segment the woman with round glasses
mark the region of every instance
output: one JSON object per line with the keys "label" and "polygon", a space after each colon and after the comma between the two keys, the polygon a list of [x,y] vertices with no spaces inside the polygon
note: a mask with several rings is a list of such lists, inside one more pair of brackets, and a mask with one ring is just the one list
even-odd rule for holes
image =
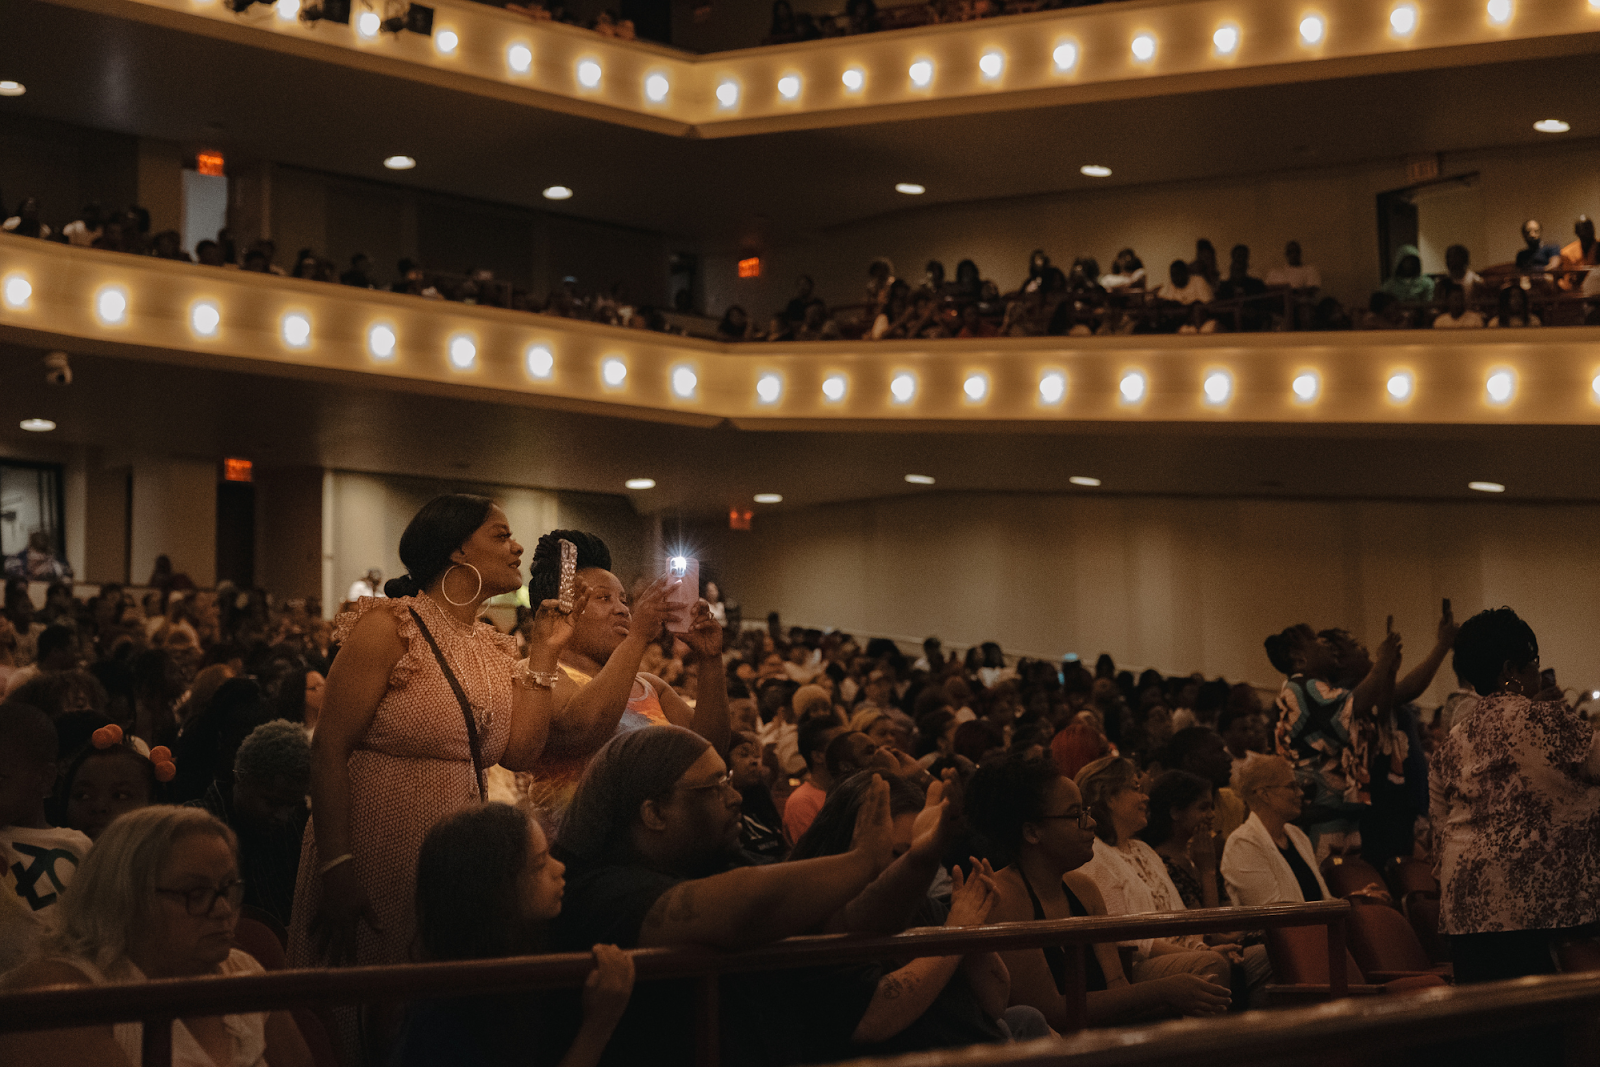
{"label": "woman with round glasses", "polygon": [[[50,987],[137,983],[158,979],[261,974],[261,964],[232,944],[244,887],[239,877],[234,834],[220,820],[198,808],[155,806],[132,811],[116,819],[97,840],[60,903],[60,926],[34,959],[10,973],[0,987],[7,991]],[[281,1012],[179,1018],[172,1024],[172,1064],[179,1067],[309,1067],[312,1059],[291,1016]],[[142,1023],[131,1022],[69,1030],[0,1034],[0,1062],[36,1065],[99,1065],[133,1067],[141,1063]]]}

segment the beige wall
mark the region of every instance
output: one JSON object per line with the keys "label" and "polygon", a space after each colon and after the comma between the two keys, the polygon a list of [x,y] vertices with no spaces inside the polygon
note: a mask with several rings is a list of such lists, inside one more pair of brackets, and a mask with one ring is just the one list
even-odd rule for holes
{"label": "beige wall", "polygon": [[255,539],[254,568],[255,584],[279,597],[298,598],[320,595],[322,583],[322,509],[323,471],[319,468],[257,468],[254,474]]}
{"label": "beige wall", "polygon": [[[1363,303],[1380,280],[1375,198],[1378,193],[1408,187],[1403,160],[1393,160],[1352,167],[1300,171],[1241,179],[1109,188],[1098,191],[913,208],[818,235],[798,244],[764,250],[761,279],[738,280],[734,254],[705,258],[707,310],[717,315],[736,302],[762,322],[792,296],[797,275],[809,272],[818,282],[818,294],[832,305],[861,301],[870,260],[888,255],[901,276],[919,284],[928,259],[942,260],[951,279],[959,259],[970,258],[1006,292],[1022,282],[1031,250],[1042,247],[1064,271],[1076,256],[1093,255],[1106,271],[1119,248],[1134,247],[1149,270],[1163,280],[1173,258],[1192,259],[1196,237],[1211,238],[1226,271],[1230,246],[1242,242],[1252,247],[1252,271],[1260,277],[1280,262],[1283,245],[1291,238],[1301,241],[1307,262],[1320,267],[1326,290],[1347,303]],[[1440,172],[1443,176],[1478,174],[1472,186],[1444,188],[1418,196],[1424,268],[1442,272],[1445,246],[1466,243],[1476,266],[1508,261],[1520,246],[1519,226],[1529,216],[1543,220],[1548,240],[1570,241],[1573,221],[1579,213],[1600,217],[1600,142],[1593,139],[1446,155]]]}
{"label": "beige wall", "polygon": [[[138,148],[137,187],[138,203],[151,213],[151,235],[168,230],[183,230],[183,212],[182,170],[187,163],[183,149],[175,143],[141,137]],[[192,156],[187,162],[193,164]]]}
{"label": "beige wall", "polygon": [[133,460],[133,483],[130,576],[135,583],[142,583],[151,575],[157,555],[169,555],[175,573],[185,573],[201,588],[215,585],[216,543],[216,487],[219,472],[215,461],[170,457],[145,457]]}
{"label": "beige wall", "polygon": [[[785,622],[914,640],[934,633],[955,649],[995,639],[1010,653],[1055,657],[1072,651],[1089,660],[1107,651],[1123,666],[1277,684],[1261,646],[1265,635],[1302,620],[1319,628],[1344,626],[1373,645],[1382,638],[1388,613],[1406,638],[1406,660],[1413,664],[1431,647],[1441,597],[1451,597],[1458,620],[1486,607],[1510,604],[1540,636],[1544,664],[1568,687],[1600,684],[1600,644],[1594,633],[1592,605],[1600,598],[1600,561],[1592,547],[1598,507],[1036,496],[948,494],[827,507],[763,516],[751,534],[705,529],[697,535],[749,621],[778,609]],[[1447,666],[1429,696],[1440,700],[1454,680]]]}

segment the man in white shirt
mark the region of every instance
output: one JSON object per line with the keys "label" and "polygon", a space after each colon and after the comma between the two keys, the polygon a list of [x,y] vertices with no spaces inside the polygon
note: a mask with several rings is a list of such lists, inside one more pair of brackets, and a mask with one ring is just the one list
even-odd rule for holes
{"label": "man in white shirt", "polygon": [[1302,250],[1297,241],[1290,240],[1285,249],[1286,264],[1270,271],[1265,279],[1268,286],[1286,286],[1297,289],[1313,289],[1320,288],[1320,271],[1314,266],[1304,265],[1302,261]]}
{"label": "man in white shirt", "polygon": [[1174,302],[1185,305],[1200,303],[1210,303],[1213,298],[1213,292],[1208,282],[1200,276],[1191,274],[1188,264],[1181,260],[1174,260],[1169,269],[1170,282],[1160,287],[1156,294],[1159,300]]}
{"label": "man in white shirt", "polygon": [[364,577],[353,582],[345,598],[347,602],[354,602],[363,597],[384,597],[382,572],[376,568],[371,568]]}

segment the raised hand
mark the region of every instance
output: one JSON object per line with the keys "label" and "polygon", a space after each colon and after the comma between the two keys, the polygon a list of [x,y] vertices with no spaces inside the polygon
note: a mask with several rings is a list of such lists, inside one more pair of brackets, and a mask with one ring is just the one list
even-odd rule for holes
{"label": "raised hand", "polygon": [[959,867],[952,868],[951,875],[953,888],[950,910],[945,923],[947,927],[981,926],[985,923],[998,899],[998,894],[993,877],[993,873],[986,863],[981,863],[974,858],[972,875],[966,877]]}
{"label": "raised hand", "polygon": [[1454,621],[1453,612],[1446,599],[1437,629],[1437,643],[1442,646],[1451,646],[1460,629],[1459,625]]}
{"label": "raised hand", "polygon": [[961,816],[962,795],[958,777],[953,769],[947,769],[942,780],[931,783],[928,788],[924,807],[914,820],[912,851],[928,856],[936,860],[942,857],[944,850],[953,839]]}
{"label": "raised hand", "polygon": [[852,838],[851,848],[871,858],[877,871],[885,869],[893,861],[893,827],[890,809],[890,792],[887,782],[875,773],[871,784],[863,797],[858,811]]}
{"label": "raised hand", "polygon": [[660,638],[667,621],[674,612],[667,598],[682,582],[681,578],[662,576],[652,582],[631,604],[630,636],[642,637],[647,642]]}
{"label": "raised hand", "polygon": [[723,649],[723,630],[711,614],[709,602],[700,598],[693,607],[688,632],[676,635],[687,645],[698,661],[707,662],[716,659],[720,661]]}
{"label": "raised hand", "polygon": [[570,612],[562,612],[559,599],[549,599],[541,602],[534,616],[529,644],[529,659],[535,658],[536,652],[544,652],[550,661],[555,659],[570,640],[575,630],[576,621],[583,613],[590,597],[591,590],[584,578],[578,577],[574,579],[572,607]]}

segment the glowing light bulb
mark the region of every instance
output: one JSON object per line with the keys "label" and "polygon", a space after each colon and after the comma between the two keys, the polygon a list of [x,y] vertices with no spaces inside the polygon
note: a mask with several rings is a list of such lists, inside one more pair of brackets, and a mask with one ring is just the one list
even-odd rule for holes
{"label": "glowing light bulb", "polygon": [[1300,402],[1307,403],[1314,401],[1318,396],[1320,389],[1320,383],[1317,375],[1312,372],[1304,372],[1294,379],[1291,387],[1295,396]]}
{"label": "glowing light bulb", "polygon": [[776,374],[764,374],[758,380],[756,386],[757,397],[763,404],[774,404],[779,400],[782,394],[782,379]]}
{"label": "glowing light bulb", "polygon": [[1514,10],[1513,0],[1488,0],[1486,8],[1489,20],[1494,25],[1505,25],[1511,20]]}
{"label": "glowing light bulb", "polygon": [[543,197],[550,200],[563,200],[570,199],[573,195],[573,191],[568,187],[558,185],[554,185],[544,189],[542,192]]}
{"label": "glowing light bulb", "polygon": [[1138,403],[1144,398],[1147,388],[1147,381],[1143,373],[1133,371],[1125,374],[1119,382],[1119,391],[1124,402],[1130,404]]}
{"label": "glowing light bulb", "polygon": [[1087,164],[1080,167],[1080,173],[1086,176],[1096,178],[1110,177],[1113,171],[1108,167],[1096,164]]}
{"label": "glowing light bulb", "polygon": [[543,345],[530,345],[525,354],[525,362],[528,374],[532,378],[542,380],[550,378],[553,372],[554,358],[550,349]]}
{"label": "glowing light bulb", "polygon": [[415,169],[416,161],[414,157],[403,155],[391,155],[382,161],[386,169],[397,170],[406,170]]}
{"label": "glowing light bulb", "polygon": [[277,17],[281,21],[294,21],[299,17],[301,9],[300,0],[276,0],[274,7]]}
{"label": "glowing light bulb", "polygon": [[56,423],[52,420],[41,418],[28,418],[20,421],[19,426],[22,430],[30,432],[46,432],[53,431],[56,427]]}
{"label": "glowing light bulb", "polygon": [[441,53],[447,55],[453,54],[459,46],[459,35],[453,30],[444,30],[435,35],[434,39],[437,50]]}
{"label": "glowing light bulb", "polygon": [[389,359],[394,355],[397,345],[397,336],[393,328],[385,324],[377,324],[370,329],[368,335],[368,348],[371,355],[379,359]]}
{"label": "glowing light bulb", "polygon": [[783,499],[782,494],[772,493],[758,493],[753,496],[754,502],[761,504],[774,504],[781,503]]}
{"label": "glowing light bulb", "polygon": [[13,275],[6,278],[3,284],[3,299],[6,306],[15,309],[24,309],[29,305],[33,289],[30,282],[25,278],[19,275]]}
{"label": "glowing light bulb", "polygon": [[128,304],[125,292],[116,287],[107,287],[99,292],[96,298],[95,305],[97,316],[103,324],[114,325],[122,323],[125,318]]}
{"label": "glowing light bulb", "polygon": [[1068,478],[1071,484],[1086,487],[1098,487],[1102,485],[1101,479],[1087,476],[1072,476]]}
{"label": "glowing light bulb", "polygon": [[985,375],[980,373],[968,376],[963,385],[963,390],[968,400],[974,403],[982,402],[987,396],[989,391],[989,378]]}
{"label": "glowing light bulb", "polygon": [[1597,375],[1593,380],[1591,384],[1592,390],[1595,394],[1597,400],[1600,400],[1600,375]]}
{"label": "glowing light bulb", "polygon": [[990,51],[981,56],[978,65],[983,78],[990,80],[996,79],[1003,73],[1005,62],[1004,57],[999,51]]}
{"label": "glowing light bulb", "polygon": [[308,317],[300,313],[291,313],[283,317],[281,324],[281,335],[286,345],[295,348],[303,348],[309,345],[311,333],[311,324]]}
{"label": "glowing light bulb", "polygon": [[1416,29],[1418,18],[1418,12],[1414,5],[1407,3],[1396,6],[1391,12],[1389,20],[1392,32],[1397,36],[1403,37],[1408,36]]}
{"label": "glowing light bulb", "polygon": [[1395,402],[1404,402],[1412,397],[1414,390],[1414,377],[1408,372],[1399,372],[1389,377],[1386,386],[1389,395]]}
{"label": "glowing light bulb", "polygon": [[694,370],[686,366],[679,366],[672,371],[671,380],[671,387],[674,395],[685,400],[693,397],[697,387],[698,379]]}
{"label": "glowing light bulb", "polygon": [[861,90],[864,84],[864,72],[858,68],[851,68],[844,71],[840,78],[846,90],[853,93]]}
{"label": "glowing light bulb", "polygon": [[1233,393],[1233,381],[1231,375],[1226,371],[1218,370],[1212,372],[1206,376],[1203,382],[1203,390],[1207,404],[1214,406],[1220,406],[1227,403]]}
{"label": "glowing light bulb", "polygon": [[533,57],[531,50],[525,44],[514,44],[507,50],[507,64],[513,72],[519,74],[527,74],[531,69]]}
{"label": "glowing light bulb", "polygon": [[796,75],[790,74],[780,78],[777,84],[777,88],[781,97],[786,100],[795,100],[799,96],[801,88],[801,79]]}
{"label": "glowing light bulb", "polygon": [[725,80],[717,86],[715,94],[720,106],[724,108],[732,108],[738,103],[739,95],[739,86],[735,81]]}
{"label": "glowing light bulb", "polygon": [[890,384],[890,391],[896,403],[901,404],[906,404],[912,401],[916,394],[916,378],[908,372],[902,372],[894,377]]}
{"label": "glowing light bulb", "polygon": [[1467,484],[1469,489],[1481,492],[1492,493],[1502,493],[1506,490],[1504,484],[1490,481],[1472,481]]}
{"label": "glowing light bulb", "polygon": [[1052,54],[1053,61],[1058,72],[1066,72],[1074,69],[1077,64],[1079,56],[1079,49],[1076,43],[1070,42],[1064,42],[1057,45]]}
{"label": "glowing light bulb", "polygon": [[1151,34],[1140,34],[1131,41],[1131,50],[1135,59],[1140,62],[1147,62],[1152,59],[1156,51],[1156,40]]}
{"label": "glowing light bulb", "polygon": [[660,103],[666,100],[670,90],[670,84],[668,78],[664,75],[657,73],[649,75],[646,79],[644,88],[647,99],[655,103]]}
{"label": "glowing light bulb", "polygon": [[925,186],[915,183],[906,182],[896,183],[895,188],[897,192],[908,195],[922,195],[926,191]]}
{"label": "glowing light bulb", "polygon": [[1515,375],[1509,370],[1498,370],[1491,374],[1486,381],[1486,393],[1490,402],[1496,404],[1505,404],[1511,400],[1515,391]]}
{"label": "glowing light bulb", "polygon": [[577,65],[576,76],[581,86],[590,89],[596,88],[600,83],[602,76],[602,69],[599,63],[592,60],[584,60]]}
{"label": "glowing light bulb", "polygon": [[1238,47],[1240,36],[1238,28],[1231,25],[1225,25],[1218,28],[1213,35],[1213,42],[1216,52],[1220,55],[1232,55]]}
{"label": "glowing light bulb", "polygon": [[641,478],[630,478],[625,481],[625,487],[631,490],[646,490],[654,488],[656,485],[655,479],[639,477]]}
{"label": "glowing light bulb", "polygon": [[1568,132],[1571,128],[1570,124],[1564,120],[1551,118],[1537,121],[1534,125],[1536,131],[1547,133],[1561,133]]}
{"label": "glowing light bulb", "polygon": [[835,403],[839,402],[845,397],[847,389],[847,381],[843,375],[831,375],[822,382],[822,392],[827,400]]}
{"label": "glowing light bulb", "polygon": [[910,80],[915,87],[926,88],[931,84],[934,72],[932,63],[927,60],[918,60],[910,65],[908,72]]}
{"label": "glowing light bulb", "polygon": [[191,326],[195,333],[203,337],[211,337],[216,335],[220,324],[220,312],[216,304],[206,301],[195,304],[191,310]]}
{"label": "glowing light bulb", "polygon": [[903,478],[908,484],[923,485],[930,485],[935,484],[935,479],[931,476],[920,474],[908,474]]}
{"label": "glowing light bulb", "polygon": [[20,97],[26,93],[26,89],[23,84],[14,80],[0,80],[0,97]]}
{"label": "glowing light bulb", "polygon": [[1062,373],[1052,371],[1042,375],[1039,382],[1038,389],[1041,401],[1046,404],[1056,404],[1061,402],[1064,397],[1066,388],[1066,379]]}
{"label": "glowing light bulb", "polygon": [[375,12],[367,11],[358,16],[356,24],[357,32],[361,37],[369,39],[376,37],[381,27],[381,19]]}
{"label": "glowing light bulb", "polygon": [[612,358],[604,361],[601,368],[602,379],[607,386],[614,388],[622,386],[627,376],[627,366],[621,359]]}
{"label": "glowing light bulb", "polygon": [[1304,17],[1299,25],[1299,31],[1302,42],[1308,46],[1315,45],[1322,41],[1326,28],[1324,20],[1319,16],[1312,15]]}

